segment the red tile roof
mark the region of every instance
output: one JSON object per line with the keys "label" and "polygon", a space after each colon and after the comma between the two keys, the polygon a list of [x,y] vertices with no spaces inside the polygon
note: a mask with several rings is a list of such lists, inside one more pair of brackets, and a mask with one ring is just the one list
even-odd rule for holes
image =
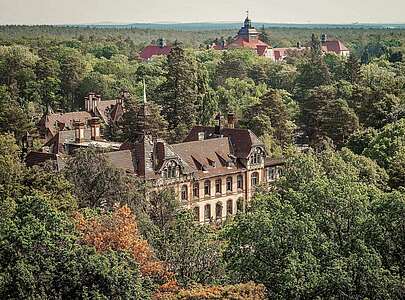
{"label": "red tile roof", "polygon": [[170,46],[163,46],[163,47],[156,45],[149,45],[143,49],[140,54],[140,58],[144,60],[148,60],[152,58],[153,56],[162,55],[169,55],[172,49]]}
{"label": "red tile roof", "polygon": [[329,53],[333,52],[337,54],[341,54],[343,52],[349,51],[349,50],[341,41],[337,40],[329,40],[327,41],[322,43],[322,50],[328,53]]}
{"label": "red tile roof", "polygon": [[260,40],[252,41],[254,40],[250,41],[245,39],[241,37],[237,37],[235,40],[230,43],[227,47],[230,48],[240,48],[238,47],[247,48],[256,49],[261,46],[264,47],[268,47],[270,46]]}

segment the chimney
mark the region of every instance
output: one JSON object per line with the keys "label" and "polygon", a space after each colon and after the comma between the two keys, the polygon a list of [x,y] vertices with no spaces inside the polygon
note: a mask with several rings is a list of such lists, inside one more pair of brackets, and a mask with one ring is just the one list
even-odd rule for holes
{"label": "chimney", "polygon": [[228,113],[227,118],[228,128],[235,128],[235,114],[233,113]]}
{"label": "chimney", "polygon": [[165,157],[165,146],[164,142],[160,141],[158,141],[155,145],[155,162],[156,166],[160,166],[163,161],[164,161]]}
{"label": "chimney", "polygon": [[161,49],[162,48],[166,47],[166,42],[164,38],[159,38],[158,41],[158,45]]}
{"label": "chimney", "polygon": [[205,138],[205,132],[198,132],[198,139],[199,141],[203,141]]}
{"label": "chimney", "polygon": [[100,140],[100,119],[97,117],[95,117],[89,120],[90,124],[91,132],[91,140],[95,141]]}
{"label": "chimney", "polygon": [[216,122],[217,120],[217,126],[216,124],[214,132],[216,135],[220,135],[221,125],[221,117],[222,117],[220,113],[219,112],[215,118]]}
{"label": "chimney", "polygon": [[99,102],[101,101],[101,97],[100,95],[96,95],[94,92],[90,92],[86,98],[85,99],[85,110],[88,112],[94,112],[95,108],[97,107]]}
{"label": "chimney", "polygon": [[84,122],[80,121],[81,120],[78,120],[74,121],[75,138],[75,142],[78,143],[80,143],[84,141],[84,126],[85,126]]}

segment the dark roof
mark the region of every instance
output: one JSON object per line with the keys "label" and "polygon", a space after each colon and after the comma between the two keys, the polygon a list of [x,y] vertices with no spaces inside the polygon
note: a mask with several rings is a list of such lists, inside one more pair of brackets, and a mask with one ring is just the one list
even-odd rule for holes
{"label": "dark roof", "polygon": [[59,155],[51,153],[47,153],[35,151],[30,151],[27,155],[25,159],[25,164],[26,162],[27,167],[31,167],[37,165],[39,166],[42,165],[48,161],[54,161],[55,163],[54,168],[58,171],[62,170],[65,166],[65,162],[63,158]]}
{"label": "dark roof", "polygon": [[42,117],[39,123],[42,129],[46,128],[50,130],[53,136],[59,131],[59,123],[62,130],[66,130],[73,129],[73,123],[75,120],[87,123],[87,121],[93,117],[90,112],[84,111],[78,111],[80,112],[59,113],[47,114]]}
{"label": "dark roof", "polygon": [[173,151],[179,155],[193,170],[198,178],[207,178],[220,175],[224,175],[239,172],[238,168],[233,164],[234,160],[232,157],[232,147],[228,137],[223,137],[221,138],[214,138],[201,141],[192,141],[171,145]]}
{"label": "dark roof", "polygon": [[[252,147],[257,146],[265,146],[257,137],[253,132],[247,129],[231,128],[221,128],[219,132],[220,136],[228,137],[230,140],[234,155],[239,158],[247,158],[249,155]],[[184,141],[187,142],[194,141],[198,141],[198,135],[200,132],[204,132],[204,140],[215,138],[219,136],[215,132],[215,127],[195,126],[194,129],[193,127]]]}
{"label": "dark roof", "polygon": [[121,150],[123,151],[119,151],[109,152],[104,154],[107,159],[111,162],[113,166],[117,168],[122,169],[127,172],[134,173],[134,169],[132,151],[128,150]]}
{"label": "dark roof", "polygon": [[283,158],[272,158],[266,157],[265,162],[265,167],[269,167],[274,166],[281,165],[285,164],[285,159]]}
{"label": "dark roof", "polygon": [[117,103],[117,100],[103,100],[99,102],[98,103],[96,109],[97,114],[101,117],[105,124],[108,124],[109,122],[109,112],[113,110]]}
{"label": "dark roof", "polygon": [[[56,135],[46,143],[43,147],[50,147],[50,152],[56,154],[65,152],[64,151],[64,147],[62,146],[66,143],[70,142],[74,142],[75,138],[75,130],[64,130],[56,133]],[[91,137],[91,129],[85,129],[84,132],[84,138],[88,141]]]}

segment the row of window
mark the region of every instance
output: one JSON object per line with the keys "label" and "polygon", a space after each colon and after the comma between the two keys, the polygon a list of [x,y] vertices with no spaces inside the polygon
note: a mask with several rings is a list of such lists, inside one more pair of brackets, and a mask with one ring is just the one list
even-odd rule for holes
{"label": "row of window", "polygon": [[[223,203],[221,202],[217,202],[215,206],[215,220],[218,221],[222,221],[223,215]],[[211,204],[206,204],[204,207],[204,222],[211,222],[214,220],[211,216]],[[226,201],[226,215],[227,217],[233,215],[233,201],[234,200],[230,199]],[[203,221],[201,220],[200,219],[200,208],[201,207],[198,206],[194,207],[194,212],[195,220],[198,221]],[[239,198],[237,202],[237,211],[243,211],[243,198]]]}
{"label": "row of window", "polygon": [[[251,178],[251,186],[254,187],[260,184],[259,176],[259,172],[253,172]],[[204,196],[211,196],[211,181],[207,179],[204,183]],[[181,188],[181,201],[188,201],[188,186],[184,184]],[[226,177],[226,192],[233,192],[233,177]],[[197,182],[193,184],[193,198],[200,198],[200,184]],[[218,178],[215,182],[215,194],[222,194],[222,180]],[[243,180],[244,180],[242,175],[237,175],[237,190],[243,190]]]}
{"label": "row of window", "polygon": [[[207,179],[204,183],[204,196],[211,196],[211,181]],[[193,198],[199,198],[200,196],[200,186],[199,182],[197,182],[193,184]],[[227,177],[226,180],[226,192],[233,192],[233,178],[231,177]],[[181,189],[181,200],[185,201],[188,200],[188,189],[187,185],[183,185]],[[216,181],[215,179],[215,194],[222,194],[222,181],[221,179],[217,179]],[[244,180],[242,175],[238,175],[237,178],[237,187],[238,191],[243,189],[243,184]]]}

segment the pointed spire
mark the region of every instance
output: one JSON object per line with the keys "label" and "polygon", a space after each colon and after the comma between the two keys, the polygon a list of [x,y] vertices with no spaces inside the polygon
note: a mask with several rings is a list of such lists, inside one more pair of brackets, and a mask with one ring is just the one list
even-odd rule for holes
{"label": "pointed spire", "polygon": [[143,79],[143,102],[146,106],[147,102],[146,93],[146,88],[145,79]]}

